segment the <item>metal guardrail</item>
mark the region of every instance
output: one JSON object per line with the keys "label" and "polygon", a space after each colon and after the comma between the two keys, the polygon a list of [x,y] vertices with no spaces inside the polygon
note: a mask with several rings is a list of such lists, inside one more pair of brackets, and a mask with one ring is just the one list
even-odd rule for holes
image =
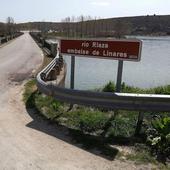
{"label": "metal guardrail", "polygon": [[15,33],[11,35],[7,35],[3,37],[0,37],[0,45],[4,43],[8,42],[8,41],[18,37],[24,33],[18,32]]}
{"label": "metal guardrail", "polygon": [[60,101],[67,102],[71,104],[77,104],[95,107],[96,107],[119,110],[124,110],[145,111],[170,111],[170,95],[163,95],[141,94],[121,93],[99,92],[86,91],[69,89],[59,87],[54,83],[46,80],[51,70],[55,68],[56,65],[59,65],[59,53],[55,59],[45,68],[37,75],[37,85],[39,90],[43,93],[47,95],[52,96],[58,100]]}
{"label": "metal guardrail", "polygon": [[30,32],[30,34],[33,38],[43,50],[47,56],[50,56],[54,58],[56,56],[57,52],[57,47],[58,43],[56,42],[51,42],[42,37],[41,33],[34,32]]}

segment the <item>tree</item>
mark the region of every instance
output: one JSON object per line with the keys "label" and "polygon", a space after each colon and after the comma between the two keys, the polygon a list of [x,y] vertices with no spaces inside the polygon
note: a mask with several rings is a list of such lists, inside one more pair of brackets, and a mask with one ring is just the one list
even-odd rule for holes
{"label": "tree", "polygon": [[14,24],[14,19],[11,17],[7,17],[6,22],[8,24]]}
{"label": "tree", "polygon": [[114,26],[114,36],[117,38],[125,38],[123,37],[131,32],[131,27],[130,23],[117,20]]}
{"label": "tree", "polygon": [[73,15],[71,18],[71,23],[73,23],[69,26],[71,26],[71,36],[75,37],[76,35],[76,30],[75,17]]}
{"label": "tree", "polygon": [[65,35],[68,37],[70,36],[71,22],[71,18],[69,17],[67,17],[60,22],[62,22],[61,27],[62,27],[62,31],[64,34]]}
{"label": "tree", "polygon": [[12,35],[15,31],[14,20],[12,17],[7,17],[6,22],[6,34]]}
{"label": "tree", "polygon": [[46,25],[48,25],[45,21],[44,19],[40,24],[40,30],[42,34],[42,35],[45,39],[46,35],[47,31],[48,33],[48,26]]}
{"label": "tree", "polygon": [[84,30],[83,32],[84,29],[83,30],[84,25],[84,16],[82,14],[79,18],[80,26],[80,37],[83,37],[84,33]]}
{"label": "tree", "polygon": [[0,23],[0,36],[4,36],[5,32],[5,24],[4,23]]}

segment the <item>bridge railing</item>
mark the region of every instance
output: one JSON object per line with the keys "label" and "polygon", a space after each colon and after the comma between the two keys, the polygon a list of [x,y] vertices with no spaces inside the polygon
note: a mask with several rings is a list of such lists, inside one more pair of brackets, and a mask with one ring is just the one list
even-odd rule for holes
{"label": "bridge railing", "polygon": [[41,36],[41,34],[36,32],[30,32],[30,34],[38,44],[48,56],[52,56],[54,58],[57,54],[57,50],[58,46],[57,45],[59,44],[52,42],[51,42]]}
{"label": "bridge railing", "polygon": [[80,90],[67,89],[65,88],[59,87],[55,84],[49,81],[47,81],[49,73],[53,68],[54,70],[57,65],[61,66],[61,62],[59,62],[59,53],[55,59],[44,69],[38,74],[37,79],[37,85],[40,91],[45,94],[48,95],[52,96],[58,100],[65,102],[67,102],[73,104],[79,104],[89,106],[104,108],[118,110],[124,110],[145,111],[170,111],[170,95],[163,95],[145,94],[141,94],[121,93],[99,92],[88,91]]}
{"label": "bridge railing", "polygon": [[2,37],[0,37],[0,45],[5,43],[8,42],[8,41],[18,37],[24,33],[21,32],[17,32],[11,35],[6,35]]}
{"label": "bridge railing", "polygon": [[[40,91],[45,94],[49,96],[51,96],[60,101],[65,102],[72,104],[77,104],[94,107],[101,108],[116,110],[126,110],[139,111],[138,119],[135,134],[138,135],[140,131],[144,115],[144,111],[165,112],[170,112],[170,95],[143,94],[121,93],[102,92],[86,91],[81,90],[69,89],[62,87],[60,81],[55,81],[54,83],[54,80],[58,78],[57,76],[62,68],[64,64],[63,58],[57,52],[57,56],[52,60],[50,64],[45,67],[37,76],[37,86]],[[63,81],[63,79],[60,80]]]}

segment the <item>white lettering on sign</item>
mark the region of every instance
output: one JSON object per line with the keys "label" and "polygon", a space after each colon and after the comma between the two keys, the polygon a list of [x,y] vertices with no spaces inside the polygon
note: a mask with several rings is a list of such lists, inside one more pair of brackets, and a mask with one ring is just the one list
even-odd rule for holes
{"label": "white lettering on sign", "polygon": [[107,43],[105,43],[93,42],[92,44],[92,48],[108,48],[109,47]]}
{"label": "white lettering on sign", "polygon": [[87,55],[89,55],[89,51],[88,50],[78,49],[67,49],[67,53],[74,54]]}
{"label": "white lettering on sign", "polygon": [[95,50],[91,53],[95,56],[99,56],[100,54],[101,53],[97,50]]}
{"label": "white lettering on sign", "polygon": [[[101,54],[105,57],[113,57],[122,58],[126,58],[128,57],[127,53],[119,52],[112,52],[108,50],[103,50],[103,54]],[[88,55],[91,53],[87,50],[81,49],[67,49],[67,53],[73,54]],[[99,53],[101,52],[97,50],[93,50],[92,53],[92,55],[97,56],[102,55]],[[134,58],[136,58],[136,56],[131,56]]]}
{"label": "white lettering on sign", "polygon": [[83,42],[82,45],[82,47],[84,47],[88,48],[89,47],[89,43],[85,42]]}
{"label": "white lettering on sign", "polygon": [[117,52],[111,52],[107,50],[104,50],[103,52],[103,56],[110,57],[114,57],[127,58],[128,57],[127,53]]}

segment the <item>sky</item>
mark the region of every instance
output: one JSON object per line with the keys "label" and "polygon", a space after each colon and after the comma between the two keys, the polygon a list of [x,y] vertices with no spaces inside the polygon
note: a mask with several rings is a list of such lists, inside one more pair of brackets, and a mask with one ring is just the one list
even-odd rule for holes
{"label": "sky", "polygon": [[13,17],[16,23],[26,22],[39,21],[46,21],[59,22],[66,17],[78,16],[82,15],[86,16],[90,16],[99,18],[109,18],[129,16],[152,15],[154,14],[159,15],[166,15],[170,14],[170,0],[0,0],[0,22],[6,22],[6,19],[8,16]]}

